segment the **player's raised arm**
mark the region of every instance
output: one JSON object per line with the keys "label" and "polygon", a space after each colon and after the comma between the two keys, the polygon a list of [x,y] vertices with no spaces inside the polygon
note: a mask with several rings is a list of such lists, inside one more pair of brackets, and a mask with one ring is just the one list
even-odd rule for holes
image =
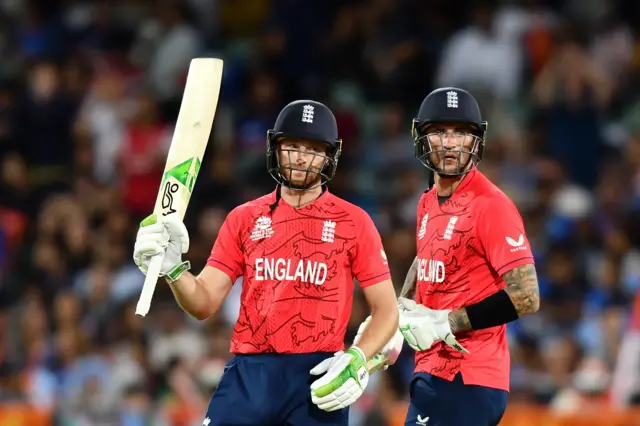
{"label": "player's raised arm", "polygon": [[150,258],[160,253],[165,253],[160,274],[168,282],[176,300],[183,310],[198,320],[206,319],[217,312],[231,289],[235,279],[240,275],[242,270],[240,249],[237,243],[237,236],[234,232],[228,217],[221,229],[206,267],[196,276],[189,272],[190,262],[182,260],[182,254],[187,252],[189,247],[189,237],[188,232],[182,221],[176,215],[170,215],[160,219],[154,214],[142,221],[137,237],[134,250],[134,261],[143,273],[147,271]]}
{"label": "player's raised arm", "polygon": [[233,283],[227,274],[216,268],[210,266],[206,266],[197,277],[186,270],[176,281],[170,282],[170,287],[176,300],[183,310],[198,320],[204,320],[215,314],[220,308],[224,300],[232,288]]}
{"label": "player's raised arm", "polygon": [[506,287],[478,302],[450,313],[449,320],[452,332],[459,333],[470,329],[479,330],[505,324],[524,316],[538,311],[540,304],[539,288],[534,260],[521,218],[515,206],[505,197],[503,203],[492,203],[487,205],[478,223],[478,236],[484,248],[487,259],[506,283]]}

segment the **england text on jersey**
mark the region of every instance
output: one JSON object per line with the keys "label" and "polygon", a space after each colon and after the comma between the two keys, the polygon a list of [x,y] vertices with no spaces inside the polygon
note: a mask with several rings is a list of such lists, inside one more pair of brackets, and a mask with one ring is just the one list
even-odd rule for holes
{"label": "england text on jersey", "polygon": [[437,283],[443,283],[446,277],[445,274],[445,266],[443,262],[438,260],[430,259],[424,259],[418,258],[417,271],[417,281],[425,281]]}
{"label": "england text on jersey", "polygon": [[292,261],[292,259],[276,258],[256,258],[254,267],[255,271],[254,279],[257,281],[274,280],[281,281],[298,281],[318,285],[322,285],[325,281],[327,277],[327,267],[326,263],[307,260]]}

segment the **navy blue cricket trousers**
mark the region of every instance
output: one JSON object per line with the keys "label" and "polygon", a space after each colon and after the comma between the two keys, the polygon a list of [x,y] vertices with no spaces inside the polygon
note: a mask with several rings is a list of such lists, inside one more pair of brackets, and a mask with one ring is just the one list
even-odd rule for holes
{"label": "navy blue cricket trousers", "polygon": [[426,373],[415,373],[410,385],[410,404],[404,426],[497,426],[506,410],[508,395],[507,391],[480,386],[464,384],[460,373],[457,374],[452,382]]}
{"label": "navy blue cricket trousers", "polygon": [[207,411],[205,423],[210,426],[348,426],[348,409],[329,412],[322,411],[311,401],[310,386],[318,377],[309,375],[309,370],[334,353],[323,353],[305,354],[272,354],[236,355],[227,365],[218,387],[212,397]]}

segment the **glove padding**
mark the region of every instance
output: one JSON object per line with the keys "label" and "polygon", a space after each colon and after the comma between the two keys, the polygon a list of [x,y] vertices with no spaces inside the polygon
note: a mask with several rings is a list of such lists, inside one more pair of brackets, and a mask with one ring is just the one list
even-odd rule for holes
{"label": "glove padding", "polygon": [[[399,329],[387,343],[377,354],[368,361],[367,366],[370,373],[376,371],[389,369],[387,368],[396,362],[402,350],[404,342],[404,338]],[[359,327],[353,342],[354,345],[358,345],[362,334],[368,325],[371,319],[369,315]]]}
{"label": "glove padding", "polygon": [[449,346],[461,353],[469,353],[466,349],[459,344],[451,330],[448,319],[449,310],[432,310],[409,299],[402,297],[398,299],[399,303],[399,329],[407,343],[416,351],[421,351],[429,349],[436,342],[443,341]]}
{"label": "glove padding", "polygon": [[142,272],[146,275],[151,258],[157,255],[164,254],[162,265],[160,271],[160,276],[165,277],[170,281],[176,280],[182,273],[190,268],[189,262],[182,262],[182,254],[187,252],[189,248],[189,237],[188,232],[184,224],[176,214],[161,216],[153,214],[143,220],[138,231],[133,254],[134,262]]}
{"label": "glove padding", "polygon": [[309,371],[311,375],[324,375],[311,384],[311,401],[321,409],[328,412],[342,409],[347,407],[353,403],[361,396],[369,381],[369,373],[366,367],[366,360],[364,354],[359,348],[353,346],[345,352],[341,351],[335,353],[333,357],[326,359]]}

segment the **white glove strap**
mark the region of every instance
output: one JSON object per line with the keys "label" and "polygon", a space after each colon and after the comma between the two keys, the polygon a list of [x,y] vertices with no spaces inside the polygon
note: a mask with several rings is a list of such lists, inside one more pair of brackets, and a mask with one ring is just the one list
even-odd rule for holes
{"label": "white glove strap", "polygon": [[363,351],[358,347],[354,345],[349,348],[352,349],[356,351],[360,354],[362,358],[365,362],[365,364],[367,360],[365,355]]}

